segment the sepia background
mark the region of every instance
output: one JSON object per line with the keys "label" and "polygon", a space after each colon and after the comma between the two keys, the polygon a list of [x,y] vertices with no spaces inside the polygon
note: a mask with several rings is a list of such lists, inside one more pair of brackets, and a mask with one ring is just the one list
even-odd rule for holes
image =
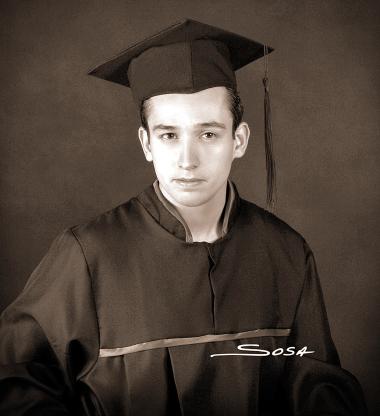
{"label": "sepia background", "polygon": [[[154,177],[152,166],[146,163],[136,137],[139,120],[129,89],[85,75],[91,68],[137,41],[185,17],[212,24],[268,44],[276,49],[269,58],[275,153],[278,173],[278,205],[276,213],[304,236],[314,251],[323,288],[332,332],[343,366],[357,377],[363,386],[372,416],[379,410],[379,279],[379,209],[378,178],[380,88],[379,1],[273,1],[204,1],[84,1],[2,0],[0,7],[0,310],[4,309],[18,294],[56,235],[66,227],[86,221],[134,196],[151,183]],[[265,161],[263,141],[263,62],[259,61],[237,72],[239,88],[246,111],[244,117],[254,131],[247,155],[234,165],[232,176],[242,196],[263,206],[265,195]]]}

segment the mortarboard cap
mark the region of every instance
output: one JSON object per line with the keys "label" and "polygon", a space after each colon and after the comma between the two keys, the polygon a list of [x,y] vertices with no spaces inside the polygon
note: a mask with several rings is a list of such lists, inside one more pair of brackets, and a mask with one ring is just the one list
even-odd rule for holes
{"label": "mortarboard cap", "polygon": [[[94,76],[130,87],[135,100],[138,105],[144,100],[153,96],[168,93],[190,93],[217,86],[236,87],[235,71],[263,56],[265,52],[262,44],[234,33],[189,19],[185,19],[134,45],[92,70],[89,74]],[[268,53],[273,50],[268,47]]]}
{"label": "mortarboard cap", "polygon": [[235,71],[265,55],[265,75],[263,80],[265,91],[265,141],[267,176],[267,205],[272,208],[274,204],[275,182],[275,170],[272,146],[269,93],[267,73],[267,55],[274,50],[267,46],[237,34],[209,25],[189,19],[185,19],[131,46],[114,57],[90,71],[90,75],[123,85],[131,88],[134,99],[139,107],[144,100],[157,95],[175,93],[194,93],[211,87],[222,86],[236,89],[236,82]]}

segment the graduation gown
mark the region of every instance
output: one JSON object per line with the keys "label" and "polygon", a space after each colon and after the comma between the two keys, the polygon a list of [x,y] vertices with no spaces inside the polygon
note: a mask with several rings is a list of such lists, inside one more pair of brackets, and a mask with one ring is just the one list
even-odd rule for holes
{"label": "graduation gown", "polygon": [[[366,415],[362,390],[355,377],[341,367],[331,336],[313,254],[303,237],[274,215],[239,197],[235,186],[230,184],[223,216],[224,235],[213,243],[192,242],[186,225],[152,185],[137,197],[85,224],[67,229],[55,240],[47,254],[29,279],[22,293],[2,314],[0,336],[0,413],[6,415],[187,415]],[[254,345],[268,355],[253,356],[238,347],[245,344]],[[296,351],[306,346],[312,353],[301,356],[280,354],[291,346]]]}

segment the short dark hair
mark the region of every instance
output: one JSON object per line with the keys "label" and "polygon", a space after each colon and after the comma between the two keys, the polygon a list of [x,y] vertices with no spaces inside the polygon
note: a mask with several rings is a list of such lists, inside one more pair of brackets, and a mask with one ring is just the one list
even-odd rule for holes
{"label": "short dark hair", "polygon": [[[241,99],[236,89],[228,87],[226,87],[227,91],[230,109],[233,117],[233,134],[241,122],[244,112],[244,107],[241,101]],[[141,104],[140,109],[140,114],[141,126],[149,133],[148,123],[147,122],[147,114],[149,110],[148,100],[144,100]]]}

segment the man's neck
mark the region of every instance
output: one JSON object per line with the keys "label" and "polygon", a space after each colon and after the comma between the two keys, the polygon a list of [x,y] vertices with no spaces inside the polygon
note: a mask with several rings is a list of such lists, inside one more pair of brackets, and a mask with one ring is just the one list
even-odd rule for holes
{"label": "man's neck", "polygon": [[227,182],[217,193],[214,197],[201,206],[193,207],[189,207],[173,203],[170,198],[166,193],[164,189],[160,186],[160,189],[162,193],[175,207],[186,223],[191,233],[194,242],[198,242],[205,241],[210,243],[218,239],[221,235],[221,231],[222,227],[221,220],[222,213],[226,202],[226,196]]}

